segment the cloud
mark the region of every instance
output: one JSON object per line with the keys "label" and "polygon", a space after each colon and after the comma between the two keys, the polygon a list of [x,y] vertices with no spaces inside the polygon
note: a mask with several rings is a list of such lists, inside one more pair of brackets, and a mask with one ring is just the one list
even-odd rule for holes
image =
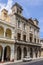
{"label": "cloud", "polygon": [[1,11],[1,10],[5,8],[7,11],[8,9],[9,14],[11,12],[11,8],[13,3],[13,0],[8,0],[7,4],[5,3],[0,3],[0,13]]}
{"label": "cloud", "polygon": [[11,8],[13,3],[13,0],[8,0],[8,2],[5,8],[9,11],[9,14],[11,12]]}
{"label": "cloud", "polygon": [[7,4],[0,3],[0,13],[1,11],[5,6]]}
{"label": "cloud", "polygon": [[8,0],[7,4],[5,3],[0,3],[0,11],[4,8],[6,8],[10,13],[13,2],[16,3],[14,2],[18,2],[24,4],[26,7],[26,5],[29,6],[37,6],[42,4],[43,2],[43,0],[19,0],[21,1],[17,0]]}
{"label": "cloud", "polygon": [[[8,10],[10,14],[11,10],[11,8],[13,3],[18,2],[21,4],[23,4],[23,5],[28,7],[29,6],[37,6],[43,3],[43,0],[19,0],[21,1],[17,0],[8,0],[7,4],[5,3],[0,3],[0,11],[4,8]],[[26,8],[25,9],[26,11]]]}

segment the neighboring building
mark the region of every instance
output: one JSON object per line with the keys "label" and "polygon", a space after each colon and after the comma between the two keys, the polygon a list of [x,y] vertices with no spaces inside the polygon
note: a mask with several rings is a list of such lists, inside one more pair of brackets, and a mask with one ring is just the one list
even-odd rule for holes
{"label": "neighboring building", "polygon": [[31,19],[33,18],[25,19],[27,18],[23,17],[22,12],[23,10],[21,6],[17,3],[16,3],[12,6],[11,10],[12,8],[12,12],[9,16],[8,13],[9,12],[5,9],[2,10],[0,18],[0,61],[13,61],[20,60],[26,56],[29,56],[33,58],[37,58],[40,57],[41,52],[40,49],[41,51],[41,47],[39,33],[40,28],[38,27],[38,23],[37,19]]}
{"label": "neighboring building", "polygon": [[43,59],[43,39],[40,40],[41,46],[41,56]]}

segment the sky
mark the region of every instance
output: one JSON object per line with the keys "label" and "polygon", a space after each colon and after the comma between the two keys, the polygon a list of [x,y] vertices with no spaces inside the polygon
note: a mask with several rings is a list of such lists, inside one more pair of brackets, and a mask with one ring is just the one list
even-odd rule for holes
{"label": "sky", "polygon": [[11,12],[11,8],[14,3],[15,5],[15,2],[17,2],[22,6],[23,10],[23,16],[27,18],[32,18],[30,17],[35,18],[37,18],[39,22],[40,32],[40,38],[43,38],[43,0],[0,0],[0,13],[3,8],[7,9],[9,13]]}

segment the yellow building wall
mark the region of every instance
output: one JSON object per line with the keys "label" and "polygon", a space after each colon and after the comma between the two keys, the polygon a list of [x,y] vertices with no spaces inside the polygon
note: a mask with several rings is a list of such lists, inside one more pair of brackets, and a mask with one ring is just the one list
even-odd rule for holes
{"label": "yellow building wall", "polygon": [[8,11],[7,13],[4,9],[1,13],[0,18],[1,19],[5,21],[10,22],[10,18],[8,14]]}

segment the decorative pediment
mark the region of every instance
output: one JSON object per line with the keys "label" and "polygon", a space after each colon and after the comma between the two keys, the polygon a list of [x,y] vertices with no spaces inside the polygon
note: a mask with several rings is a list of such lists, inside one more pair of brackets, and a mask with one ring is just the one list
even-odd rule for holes
{"label": "decorative pediment", "polygon": [[33,18],[29,18],[28,21],[32,24],[34,24],[33,20],[31,19]]}

